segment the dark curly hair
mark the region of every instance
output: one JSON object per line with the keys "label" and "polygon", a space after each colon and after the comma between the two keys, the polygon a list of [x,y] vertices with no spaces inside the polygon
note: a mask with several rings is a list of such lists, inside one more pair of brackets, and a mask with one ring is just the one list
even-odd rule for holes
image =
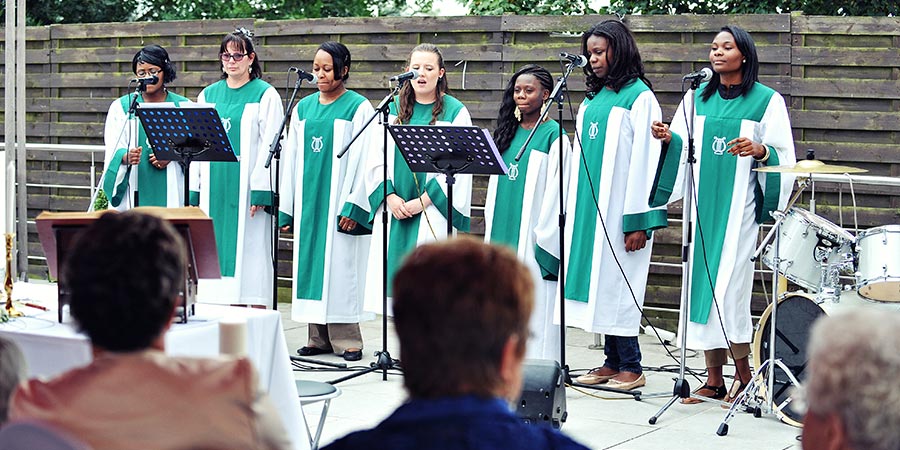
{"label": "dark curly hair", "polygon": [[[399,92],[398,117],[398,123],[407,123],[412,115],[414,107],[416,103],[415,92],[410,82],[406,82]],[[443,98],[443,94],[449,92],[449,84],[447,80],[446,70],[444,75],[438,79],[436,87],[436,100],[433,104],[432,109],[432,118],[429,124],[434,124],[438,118],[442,116],[444,103]],[[410,53],[410,60],[413,53],[420,52],[430,52],[436,54],[438,59],[438,65],[440,69],[445,69],[443,57],[441,52],[438,47],[433,44],[428,43],[424,43],[415,47]]]}
{"label": "dark curly hair", "polygon": [[533,75],[540,83],[543,88],[549,92],[553,90],[553,80],[552,76],[548,70],[540,66],[530,64],[524,66],[512,75],[503,94],[498,115],[497,125],[493,137],[498,149],[501,153],[508,149],[518,129],[519,122],[514,116],[514,112],[516,105],[514,98],[515,85],[519,76],[524,75]]}
{"label": "dark curly hair", "polygon": [[[745,61],[742,65],[742,72],[741,95],[746,95],[758,80],[759,61],[755,44],[749,33],[739,27],[732,25],[726,25],[720,29],[720,32],[727,32],[733,35],[737,47],[744,57]],[[721,83],[719,74],[715,72],[713,76],[704,88],[701,95],[703,101],[707,101],[716,92]]]}
{"label": "dark curly hair", "polygon": [[137,66],[141,62],[159,67],[163,70],[163,83],[170,83],[176,79],[176,72],[167,52],[164,48],[158,45],[147,45],[134,55],[132,63],[132,72],[136,74]]}
{"label": "dark curly hair", "polygon": [[[255,52],[251,33],[241,28],[229,34],[224,37],[220,46],[219,54],[227,52],[227,47],[229,43],[233,43],[240,51],[248,55],[253,54],[254,58],[251,67],[250,75],[251,79],[262,77],[262,72],[259,55]],[[220,77],[222,79],[227,79],[227,74],[223,72]]]}
{"label": "dark curly hair", "polygon": [[632,34],[625,24],[618,20],[611,19],[599,23],[593,26],[582,35],[582,53],[589,61],[591,57],[587,48],[587,40],[592,36],[600,36],[607,39],[613,59],[606,76],[602,79],[596,76],[589,65],[585,66],[583,70],[586,76],[586,84],[589,97],[598,94],[602,88],[608,87],[616,92],[636,78],[641,79],[646,85],[652,89],[652,84],[645,76],[645,71],[636,42]]}
{"label": "dark curly hair", "polygon": [[71,314],[78,326],[90,339],[94,346],[114,352],[128,352],[146,349],[157,339],[171,320],[178,295],[183,288],[187,259],[183,241],[176,230],[166,221],[157,217],[134,211],[122,213],[106,213],[77,235],[63,266],[61,279],[67,288]]}

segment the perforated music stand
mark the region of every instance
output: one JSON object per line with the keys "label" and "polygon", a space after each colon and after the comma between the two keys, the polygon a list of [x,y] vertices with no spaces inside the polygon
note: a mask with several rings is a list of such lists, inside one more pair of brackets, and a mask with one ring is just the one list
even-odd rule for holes
{"label": "perforated music stand", "polygon": [[189,169],[191,161],[204,161],[237,162],[233,149],[217,112],[213,107],[190,104],[178,107],[158,106],[152,103],[140,103],[137,108],[136,113],[141,122],[147,136],[147,140],[158,160],[179,162],[184,172],[184,206],[189,206]]}
{"label": "perforated music stand", "polygon": [[452,236],[453,220],[453,186],[455,182],[455,175],[460,173],[492,175],[507,175],[508,169],[488,131],[474,126],[393,125],[389,125],[388,129],[411,171],[418,172],[440,173],[446,175],[447,191],[447,236]]}

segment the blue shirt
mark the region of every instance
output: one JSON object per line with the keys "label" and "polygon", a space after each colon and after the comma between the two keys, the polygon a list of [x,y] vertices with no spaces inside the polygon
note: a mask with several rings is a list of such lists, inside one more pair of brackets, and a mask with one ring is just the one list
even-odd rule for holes
{"label": "blue shirt", "polygon": [[482,450],[503,450],[588,449],[556,430],[545,426],[526,424],[512,413],[504,401],[496,398],[486,399],[472,396],[428,400],[414,399],[401,406],[375,428],[352,433],[327,446],[322,450],[365,449],[418,450],[422,449],[447,450],[477,449]]}

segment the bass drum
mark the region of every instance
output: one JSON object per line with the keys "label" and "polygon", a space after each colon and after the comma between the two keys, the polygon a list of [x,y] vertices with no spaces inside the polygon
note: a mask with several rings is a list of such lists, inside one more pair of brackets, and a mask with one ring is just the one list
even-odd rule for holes
{"label": "bass drum", "polygon": [[[807,348],[813,323],[819,318],[826,315],[839,315],[843,312],[858,308],[875,308],[886,311],[900,312],[900,303],[882,303],[869,301],[853,291],[843,291],[839,302],[826,301],[817,305],[814,295],[801,292],[785,293],[778,303],[775,345],[775,358],[781,360],[799,382],[803,383],[807,377],[805,371],[808,361]],[[777,364],[774,369],[774,403],[779,419],[788,424],[795,426],[802,426],[803,414],[791,408],[792,383],[786,373]],[[769,334],[771,323],[771,303],[763,313],[759,321],[752,346],[754,368],[758,368],[769,356]],[[768,370],[761,376],[766,383],[760,391],[767,398]]]}
{"label": "bass drum", "polygon": [[[778,300],[778,308],[776,314],[775,358],[782,361],[796,379],[802,383],[805,379],[805,370],[807,363],[807,349],[812,323],[827,313],[817,304],[813,295],[800,292],[788,293]],[[792,382],[780,366],[775,365],[773,390],[776,414],[781,421],[794,426],[802,426],[803,414],[792,409],[791,404]],[[770,348],[770,334],[772,305],[770,304],[761,316],[754,338],[752,350],[754,367],[759,368],[764,361],[768,359]],[[760,392],[768,397],[768,369],[762,376],[765,383]]]}

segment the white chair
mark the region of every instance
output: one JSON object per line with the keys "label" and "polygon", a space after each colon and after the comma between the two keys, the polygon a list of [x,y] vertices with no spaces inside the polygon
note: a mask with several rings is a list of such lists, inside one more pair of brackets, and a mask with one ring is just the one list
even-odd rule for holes
{"label": "white chair", "polygon": [[320,437],[322,432],[329,408],[331,400],[341,395],[342,391],[336,386],[323,382],[304,380],[295,380],[300,401],[303,406],[319,402],[324,402],[315,434],[314,436],[310,430],[308,423],[307,426],[307,433],[310,443],[311,450],[317,450]]}

